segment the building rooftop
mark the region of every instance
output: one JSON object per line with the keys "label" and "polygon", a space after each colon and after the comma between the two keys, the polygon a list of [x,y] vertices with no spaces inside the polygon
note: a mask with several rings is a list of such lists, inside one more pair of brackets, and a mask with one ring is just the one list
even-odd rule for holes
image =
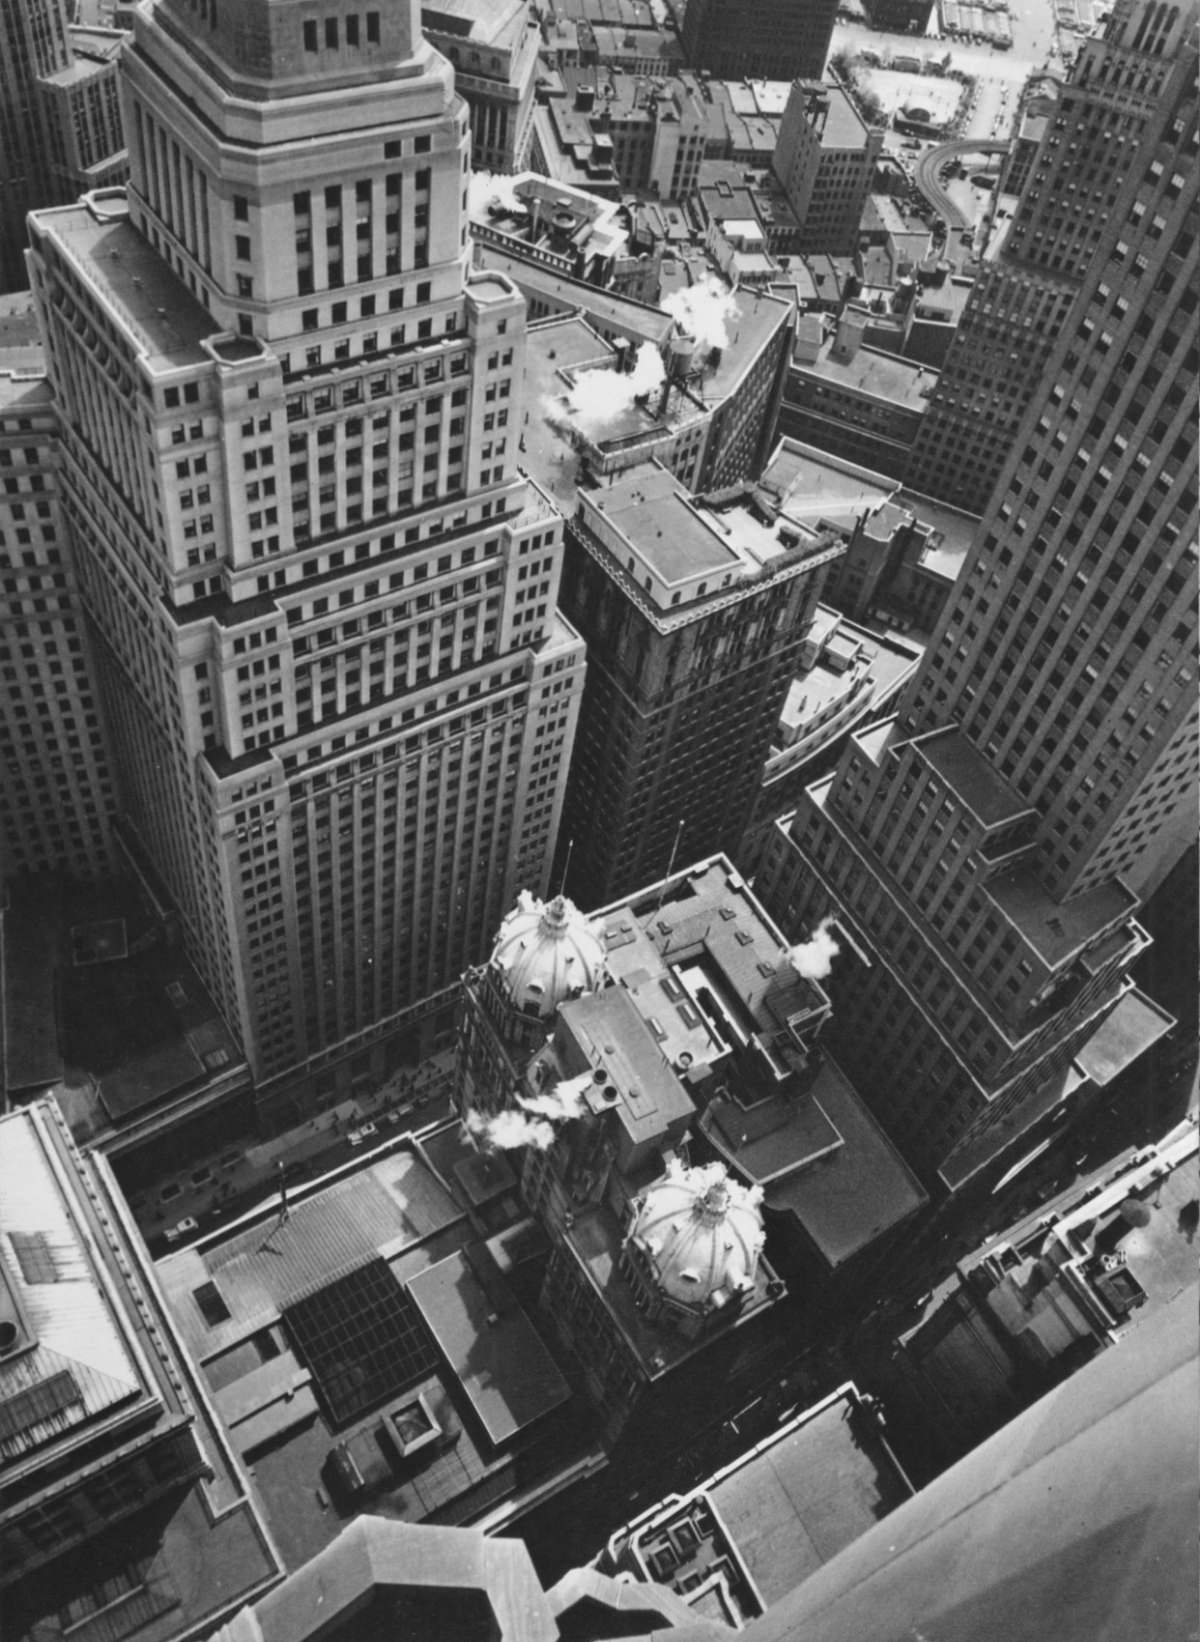
{"label": "building rooftop", "polygon": [[[171,1309],[202,1369],[235,1448],[253,1460],[258,1487],[288,1566],[296,1566],[331,1542],[341,1525],[327,1498],[332,1450],[341,1443],[377,1455],[372,1487],[391,1516],[410,1521],[468,1519],[511,1494],[523,1476],[544,1479],[576,1460],[586,1434],[570,1392],[505,1278],[446,1186],[471,1152],[453,1125],[431,1136],[429,1149],[402,1143],[364,1166],[343,1169],[276,1209],[164,1259],[158,1269]],[[383,1413],[407,1410],[419,1401],[442,1435],[396,1469],[375,1439]]]}
{"label": "building rooftop", "polygon": [[844,1384],[813,1407],[795,1415],[763,1441],[686,1494],[656,1504],[611,1536],[599,1561],[602,1568],[636,1573],[639,1579],[656,1581],[681,1594],[698,1616],[714,1613],[713,1596],[728,1624],[739,1628],[771,1609],[823,1565],[911,1495],[911,1487],[882,1434],[876,1418],[853,1384]]}
{"label": "building rooftop", "polygon": [[959,1642],[1054,1636],[1057,1642],[1120,1642],[1151,1627],[1155,1636],[1186,1636],[1195,1628],[1197,1579],[1195,1537],[1196,1311],[1194,1290],[1160,1309],[1152,1322],[1069,1377],[856,1540],[780,1603],[751,1633],[755,1642],[788,1642],[811,1634],[826,1642],[890,1642],[901,1635]]}
{"label": "building rooftop", "polygon": [[122,189],[107,189],[76,204],[37,213],[38,231],[52,243],[86,286],[95,289],[111,318],[129,334],[134,350],[153,365],[172,367],[200,364],[211,357],[199,345],[219,332],[218,324],[128,219],[128,207]]}
{"label": "building rooftop", "polygon": [[283,1568],[243,1470],[231,1452],[156,1290],[141,1240],[127,1219],[119,1192],[101,1161],[81,1158],[52,1099],[0,1116],[0,1300],[8,1295],[33,1346],[0,1360],[0,1481],[13,1497],[36,1488],[41,1478],[90,1464],[100,1469],[138,1434],[192,1430],[209,1475],[151,1500],[130,1514],[119,1495],[113,1504],[114,1524],[20,1578],[5,1590],[5,1634],[14,1642],[63,1633],[63,1616],[76,1604],[89,1615],[110,1604],[105,1582],[137,1563],[145,1566],[135,1611],[141,1638],[161,1642],[216,1624],[277,1579]]}
{"label": "building rooftop", "polygon": [[[45,356],[36,308],[30,291],[0,294],[0,373],[36,373],[39,377],[45,368]],[[28,391],[10,382],[8,392]],[[49,399],[49,389],[42,385],[43,396]],[[0,398],[0,406],[5,405],[5,399]],[[0,395],[6,390],[0,386]]]}
{"label": "building rooftop", "polygon": [[523,400],[524,408],[519,445],[519,464],[569,512],[574,512],[578,490],[579,454],[565,433],[560,417],[553,412],[554,403],[568,390],[570,378],[563,373],[613,365],[617,351],[578,314],[534,322],[527,332]]}
{"label": "building rooftop", "polygon": [[[510,47],[523,37],[528,27],[528,11],[526,0],[421,0],[420,13],[423,28],[452,34],[477,45],[496,48]],[[463,67],[469,71],[475,67],[464,63]]]}
{"label": "building rooftop", "polygon": [[561,1004],[559,1014],[563,1026],[584,1051],[591,1065],[602,1065],[612,1086],[616,1088],[621,1100],[613,1110],[634,1146],[662,1134],[671,1123],[692,1117],[695,1105],[661,1049],[660,1042],[645,1020],[633,995],[623,986],[613,986]]}
{"label": "building rooftop", "polygon": [[559,1634],[525,1546],[517,1539],[485,1536],[482,1532],[449,1527],[417,1527],[366,1514],[343,1528],[335,1540],[221,1633],[215,1642],[294,1642],[319,1636],[343,1642],[382,1635],[442,1636],[469,1639],[483,1635],[497,1642],[556,1642]]}
{"label": "building rooftop", "polygon": [[778,443],[760,478],[759,486],[778,499],[779,505],[790,517],[804,519],[815,528],[826,521],[839,531],[849,532],[858,521],[898,494],[896,482],[796,441],[785,438]]}
{"label": "building rooftop", "polygon": [[822,345],[816,364],[794,363],[792,368],[801,373],[821,378],[871,397],[920,411],[924,409],[930,393],[938,380],[938,373],[913,361],[862,346],[850,361],[835,357],[836,338],[831,338]]}
{"label": "building rooftop", "polygon": [[1036,874],[1028,867],[1018,866],[988,881],[988,896],[1049,967],[1056,966],[1104,932],[1135,915],[1138,903],[1135,895],[1115,880],[1090,888],[1062,902],[1051,897]]}
{"label": "building rooftop", "polygon": [[458,1251],[410,1279],[409,1291],[492,1443],[499,1447],[537,1419],[568,1400],[570,1390],[538,1334],[523,1311],[492,1280],[486,1289],[473,1270],[466,1251]]}
{"label": "building rooftop", "polygon": [[823,1055],[808,1094],[840,1136],[841,1144],[813,1167],[799,1166],[766,1188],[767,1209],[792,1216],[829,1267],[836,1269],[889,1230],[903,1222],[927,1201],[926,1193],[834,1061]]}
{"label": "building rooftop", "polygon": [[1033,807],[1013,790],[964,734],[953,727],[930,732],[913,743],[921,758],[971,811],[985,827],[997,827],[1031,813]]}

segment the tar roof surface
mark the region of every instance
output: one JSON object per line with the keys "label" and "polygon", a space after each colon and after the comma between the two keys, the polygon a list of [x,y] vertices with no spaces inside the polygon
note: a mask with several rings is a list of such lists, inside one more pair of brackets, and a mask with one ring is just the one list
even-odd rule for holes
{"label": "tar roof surface", "polygon": [[769,1607],[788,1594],[813,1571],[876,1524],[880,1517],[910,1495],[885,1447],[865,1434],[865,1426],[850,1424],[851,1403],[840,1398],[812,1416],[782,1440],[770,1444],[748,1464],[738,1468],[706,1490]]}

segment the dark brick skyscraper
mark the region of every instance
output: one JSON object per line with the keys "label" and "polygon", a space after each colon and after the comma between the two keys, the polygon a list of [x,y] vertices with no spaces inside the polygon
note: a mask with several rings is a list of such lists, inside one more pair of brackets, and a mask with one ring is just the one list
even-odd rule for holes
{"label": "dark brick skyscraper", "polygon": [[1050,118],[999,257],[982,266],[916,439],[905,479],[909,486],[975,513],[982,513],[1004,466],[1023,415],[1038,388],[1058,333],[1087,276],[1113,213],[1132,150],[1153,119],[1188,29],[1195,30],[1195,7],[1170,9],[1124,3],[1116,7],[1102,35],[1086,41]]}
{"label": "dark brick skyscraper", "polygon": [[810,789],[766,870],[781,922],[797,927],[833,907],[868,958],[835,977],[833,1038],[838,1052],[909,1159],[958,1186],[1065,1099],[1078,1082],[1074,1057],[1129,991],[1128,968],[1146,941],[1132,914],[1193,836],[1196,771],[1197,423],[1197,59],[1194,34],[1174,53],[1153,112],[1124,156],[1113,208],[983,521],[971,559],[898,718],[855,737],[832,778]]}
{"label": "dark brick skyscraper", "polygon": [[747,77],[820,79],[824,72],[836,11],[836,0],[688,0],[680,37],[690,66],[707,69],[719,77]]}

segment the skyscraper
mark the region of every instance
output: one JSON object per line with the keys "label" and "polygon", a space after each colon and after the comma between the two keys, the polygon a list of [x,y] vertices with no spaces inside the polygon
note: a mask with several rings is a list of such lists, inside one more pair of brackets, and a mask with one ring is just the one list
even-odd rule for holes
{"label": "skyscraper", "polygon": [[44,371],[35,315],[27,292],[0,300],[0,880],[62,868],[81,878],[93,878],[112,866],[110,825],[115,799],[90,646],[60,493],[59,417]]}
{"label": "skyscraper", "polygon": [[556,612],[562,521],[548,498],[513,465],[524,338],[524,300],[502,274],[470,273],[465,208],[470,133],[449,65],[422,39],[415,0],[378,10],[338,4],[316,17],[299,4],[162,1],[139,10],[123,83],[133,182],[34,219],[34,280],[64,426],[62,479],[85,601],[99,641],[129,855],[177,906],[189,953],[244,1045],[264,1102],[287,1084],[281,1119],[384,1067],[384,1041],[411,1027],[483,946],[519,887],[545,888],[581,685],[583,645]]}
{"label": "skyscraper", "polygon": [[127,163],[117,97],[115,55],[121,36],[114,30],[72,31],[66,0],[26,0],[0,7],[0,291],[24,290],[27,286],[24,256],[26,245],[25,216],[31,209],[69,201],[85,189],[124,180]]}
{"label": "skyscraper", "polygon": [[689,64],[724,78],[763,77],[820,79],[824,71],[837,7],[834,0],[688,0],[681,28],[681,41]]}
{"label": "skyscraper", "polygon": [[1024,413],[1039,384],[1060,329],[1084,281],[1112,215],[1131,152],[1155,114],[1182,42],[1195,26],[1195,5],[1156,13],[1152,7],[1127,1],[1114,9],[1103,32],[1083,42],[1068,83],[1061,87],[999,255],[982,264],[917,434],[905,477],[911,487],[981,515],[1000,475]]}
{"label": "skyscraper", "polygon": [[1153,114],[1126,158],[1109,221],[975,541],[971,557],[897,719],[855,737],[832,778],[810,789],[773,856],[775,907],[785,925],[836,907],[866,958],[833,984],[835,1046],[903,1151],[952,1185],[962,1183],[1068,1096],[1079,1081],[1072,1058],[1129,990],[1128,967],[1146,941],[1132,914],[1193,836],[1196,770],[1197,422],[1197,57],[1194,34],[1174,53]]}
{"label": "skyscraper", "polygon": [[784,698],[800,664],[827,567],[845,551],[840,539],[761,487],[723,490],[712,498],[690,496],[675,476],[657,463],[642,465],[598,491],[580,491],[577,515],[570,523],[563,605],[589,644],[588,678],[561,830],[571,892],[584,906],[600,905],[669,870],[674,858],[738,847],[748,822]]}

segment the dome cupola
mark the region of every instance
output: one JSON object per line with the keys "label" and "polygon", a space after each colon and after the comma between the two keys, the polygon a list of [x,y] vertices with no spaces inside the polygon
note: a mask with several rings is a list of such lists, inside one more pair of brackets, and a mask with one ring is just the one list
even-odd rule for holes
{"label": "dome cupola", "polygon": [[605,979],[605,950],[600,932],[561,894],[546,903],[523,890],[516,907],[503,921],[491,957],[491,964],[499,973],[510,1004],[526,1013],[550,1019],[566,998],[602,987]]}
{"label": "dome cupola", "polygon": [[647,1301],[656,1290],[664,1309],[704,1316],[739,1302],[752,1291],[765,1238],[761,1209],[761,1188],[744,1186],[730,1177],[719,1163],[690,1169],[676,1162],[635,1201],[626,1236],[626,1272]]}

